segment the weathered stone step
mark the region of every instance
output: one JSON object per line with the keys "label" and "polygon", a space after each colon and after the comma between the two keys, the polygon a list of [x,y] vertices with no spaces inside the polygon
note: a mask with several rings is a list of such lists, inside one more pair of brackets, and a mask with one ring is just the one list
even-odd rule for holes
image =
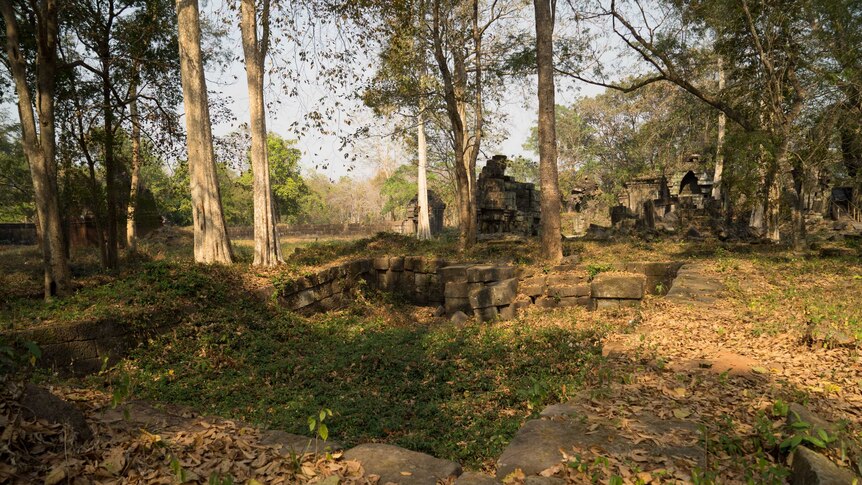
{"label": "weathered stone step", "polygon": [[546,418],[527,421],[514,437],[497,461],[497,478],[501,480],[518,468],[527,476],[536,475],[561,462],[563,456],[560,450],[573,454],[575,448],[583,450],[600,450],[606,454],[622,456],[637,449],[652,456],[675,458],[689,463],[702,461],[703,451],[697,444],[697,427],[695,423],[676,419],[662,419],[657,416],[647,415],[631,418],[632,426],[638,427],[644,434],[662,436],[674,433],[691,438],[683,442],[669,443],[659,446],[650,441],[635,442],[601,420],[591,421],[583,418],[582,410],[576,402],[570,402],[547,407],[541,414]]}
{"label": "weathered stone step", "polygon": [[426,454],[405,449],[397,446],[377,443],[362,444],[343,453],[345,459],[358,461],[363,467],[366,473],[380,476],[379,483],[395,483],[403,485],[422,485],[435,484],[439,480],[448,480],[453,477],[458,477],[463,472],[459,463],[436,458]]}

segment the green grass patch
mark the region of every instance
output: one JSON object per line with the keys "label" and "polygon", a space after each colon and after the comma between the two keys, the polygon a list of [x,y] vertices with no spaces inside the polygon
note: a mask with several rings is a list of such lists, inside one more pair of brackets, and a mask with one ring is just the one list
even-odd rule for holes
{"label": "green grass patch", "polygon": [[308,434],[307,418],[328,407],[335,415],[327,420],[331,436],[347,446],[370,441],[384,441],[474,466],[498,456],[525,419],[549,404],[561,401],[566,391],[578,389],[600,356],[599,334],[562,326],[538,327],[527,325],[428,325],[395,323],[381,316],[365,316],[350,312],[308,319],[267,309],[250,301],[234,301],[230,305],[212,306],[138,351],[127,363],[138,397],[187,405],[204,412],[236,418],[300,434]]}

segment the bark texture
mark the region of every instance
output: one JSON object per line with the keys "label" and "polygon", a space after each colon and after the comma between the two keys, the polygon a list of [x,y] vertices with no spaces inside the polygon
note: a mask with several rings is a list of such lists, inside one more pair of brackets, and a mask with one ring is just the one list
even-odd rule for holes
{"label": "bark texture", "polygon": [[[54,102],[57,55],[58,21],[56,0],[45,0],[36,5],[38,11],[34,21],[36,40],[35,104],[33,101],[27,81],[26,61],[22,53],[17,19],[11,0],[0,0],[0,5],[6,29],[6,51],[12,77],[18,97],[17,105],[21,124],[23,149],[29,165],[33,184],[44,270],[44,290],[46,299],[67,294],[71,289],[70,272],[66,255],[62,219],[59,202],[57,179]],[[36,105],[39,120],[33,110]]]}
{"label": "bark texture", "polygon": [[[471,36],[453,35],[456,39],[450,39],[446,34],[455,31],[462,32],[466,28],[460,24],[457,29],[443,19],[441,0],[434,0],[432,22],[432,31],[434,54],[442,79],[446,112],[451,125],[453,148],[455,155],[455,177],[460,231],[459,242],[462,250],[473,246],[477,239],[476,164],[483,133],[482,64],[482,31],[478,25],[478,1],[474,0],[471,4],[470,18]],[[468,76],[465,42],[473,42],[473,65],[471,71],[474,75],[472,88],[474,92],[472,99],[468,98]],[[471,130],[468,116],[468,107],[472,107],[473,121]],[[448,46],[452,59],[452,67],[450,68],[446,50]]]}
{"label": "bark texture", "polygon": [[187,140],[194,233],[194,254],[196,262],[211,263],[232,263],[232,255],[222,208],[216,169],[205,79],[200,40],[201,36],[198,0],[177,0],[178,30],[180,63],[187,131]]}
{"label": "bark texture", "polygon": [[424,103],[420,101],[420,107],[417,119],[418,123],[417,132],[418,168],[417,181],[418,179],[418,194],[419,216],[417,232],[417,238],[421,240],[427,240],[431,238],[430,217],[428,204],[427,181],[427,143],[425,135],[424,114]]}
{"label": "bark texture", "polygon": [[542,254],[545,259],[551,262],[557,262],[562,259],[561,224],[560,218],[561,200],[558,182],[557,154],[555,124],[555,96],[553,56],[553,42],[554,14],[550,0],[534,0],[536,24],[536,44],[538,79],[538,134],[540,163],[541,211],[541,228]]}
{"label": "bark texture", "polygon": [[[726,124],[726,115],[723,111],[719,111],[718,117],[714,176],[713,180],[712,197],[717,201],[722,200],[722,177],[724,165],[724,144]],[[722,58],[718,59],[718,81],[720,94],[724,90],[725,84],[725,75]]]}
{"label": "bark texture", "polygon": [[241,27],[249,96],[251,143],[251,161],[253,176],[254,244],[254,265],[273,266],[283,262],[277,231],[271,188],[270,173],[267,152],[267,140],[266,117],[263,88],[264,66],[268,37],[268,0],[263,0],[262,26],[265,32],[259,42],[257,32],[257,11],[254,0],[241,0]]}
{"label": "bark texture", "polygon": [[127,211],[126,228],[127,246],[128,250],[134,252],[137,248],[137,234],[135,221],[137,201],[140,188],[140,171],[141,167],[140,138],[140,118],[138,110],[137,97],[137,81],[134,77],[129,90],[131,95],[129,104],[130,112],[132,153],[130,181],[130,191]]}

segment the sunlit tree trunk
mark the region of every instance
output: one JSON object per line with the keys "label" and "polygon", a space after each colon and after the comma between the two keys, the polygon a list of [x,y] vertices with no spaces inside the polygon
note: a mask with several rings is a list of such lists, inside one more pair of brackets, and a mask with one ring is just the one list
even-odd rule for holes
{"label": "sunlit tree trunk", "polygon": [[[22,144],[31,171],[43,258],[45,299],[66,294],[71,290],[70,271],[66,257],[57,181],[54,99],[57,55],[58,21],[56,0],[45,0],[38,3],[35,19],[36,47],[36,70],[35,74],[36,104],[31,97],[26,68],[26,61],[22,53],[17,19],[11,0],[0,0],[0,6],[6,29],[6,49],[11,73],[18,97],[18,109],[22,132]],[[37,108],[39,129],[34,111],[34,104]]]}
{"label": "sunlit tree trunk", "polygon": [[126,232],[127,244],[127,248],[131,253],[137,250],[137,235],[135,219],[140,186],[141,155],[140,140],[140,117],[138,111],[137,94],[137,72],[133,72],[133,77],[129,91],[131,95],[129,107],[130,109],[132,156],[131,161],[131,178],[129,199],[127,209]]}
{"label": "sunlit tree trunk", "polygon": [[419,215],[417,233],[417,238],[421,240],[426,240],[431,238],[430,218],[428,202],[427,181],[427,143],[425,135],[424,112],[424,101],[420,101],[419,112],[417,116],[417,139],[418,161],[418,172],[417,176],[418,184],[418,195]]}
{"label": "sunlit tree trunk", "polygon": [[187,131],[187,144],[190,178],[194,232],[194,254],[196,262],[211,263],[232,263],[232,254],[223,213],[217,177],[206,86],[200,41],[201,37],[198,0],[177,0],[178,32],[180,63]]}
{"label": "sunlit tree trunk", "polygon": [[561,225],[561,200],[558,182],[557,153],[555,123],[555,96],[553,54],[553,41],[554,17],[551,0],[534,0],[536,28],[536,47],[538,78],[538,141],[540,161],[541,209],[541,228],[542,254],[545,259],[551,262],[559,262],[562,258]]}
{"label": "sunlit tree trunk", "polygon": [[257,32],[257,11],[254,0],[241,0],[241,27],[249,96],[251,143],[251,161],[253,176],[254,234],[254,265],[273,266],[283,262],[277,231],[272,197],[267,148],[266,115],[263,90],[263,70],[268,40],[269,4],[268,0],[263,0],[262,28],[264,32],[259,43]]}
{"label": "sunlit tree trunk", "polygon": [[[712,197],[717,201],[722,201],[722,178],[724,166],[724,144],[726,124],[726,115],[723,111],[719,111],[718,118],[716,146],[715,164],[715,168],[713,180]],[[718,63],[718,81],[720,94],[724,90],[725,84],[725,74],[723,66],[723,60],[719,56]]]}

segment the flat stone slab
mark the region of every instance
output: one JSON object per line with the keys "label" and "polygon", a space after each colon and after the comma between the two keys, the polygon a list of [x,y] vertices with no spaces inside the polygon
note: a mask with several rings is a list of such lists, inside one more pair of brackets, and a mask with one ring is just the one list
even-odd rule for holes
{"label": "flat stone slab", "polygon": [[723,284],[715,278],[706,274],[701,267],[696,264],[686,264],[681,267],[672,283],[670,290],[666,294],[665,299],[671,301],[679,303],[710,303],[715,302],[720,294],[724,289]]}
{"label": "flat stone slab", "polygon": [[492,476],[474,472],[465,472],[455,480],[454,485],[498,485],[501,483]]}
{"label": "flat stone slab", "polygon": [[461,475],[462,469],[458,463],[436,458],[426,454],[409,450],[391,445],[373,443],[360,445],[345,452],[343,457],[348,460],[355,460],[361,463],[367,474],[379,475],[379,483],[397,483],[403,485],[420,485],[435,484],[439,480],[444,480]]}
{"label": "flat stone slab", "polygon": [[601,273],[593,279],[591,286],[591,296],[595,299],[640,299],[644,297],[645,276],[640,274]]}
{"label": "flat stone slab", "polygon": [[600,421],[592,422],[586,418],[577,402],[571,402],[547,407],[541,414],[552,419],[538,419],[527,421],[497,460],[497,478],[501,480],[518,468],[527,476],[536,475],[562,461],[563,457],[561,450],[571,454],[575,448],[583,450],[598,449],[608,454],[623,456],[637,449],[658,457],[672,457],[691,464],[701,461],[704,453],[697,445],[697,425],[693,422],[671,419],[664,419],[651,415],[636,416],[631,419],[632,426],[650,435],[663,436],[674,433],[687,437],[686,441],[659,447],[650,441],[636,443],[616,429],[608,426]]}
{"label": "flat stone slab", "polygon": [[308,452],[317,453],[328,451],[337,451],[342,449],[342,446],[337,442],[329,440],[323,441],[316,437],[312,438],[305,436],[288,433],[280,430],[269,430],[263,432],[260,439],[260,444],[267,445],[281,445],[281,454],[286,456],[297,455],[301,455]]}
{"label": "flat stone slab", "polygon": [[473,309],[480,309],[505,305],[509,304],[516,298],[518,290],[518,280],[514,278],[510,278],[499,282],[489,284],[481,288],[470,291],[469,295],[470,305]]}
{"label": "flat stone slab", "polygon": [[848,469],[841,468],[824,456],[811,450],[804,446],[798,446],[792,456],[792,474],[790,484],[795,485],[850,485],[857,477],[861,483],[862,479],[858,477]]}

